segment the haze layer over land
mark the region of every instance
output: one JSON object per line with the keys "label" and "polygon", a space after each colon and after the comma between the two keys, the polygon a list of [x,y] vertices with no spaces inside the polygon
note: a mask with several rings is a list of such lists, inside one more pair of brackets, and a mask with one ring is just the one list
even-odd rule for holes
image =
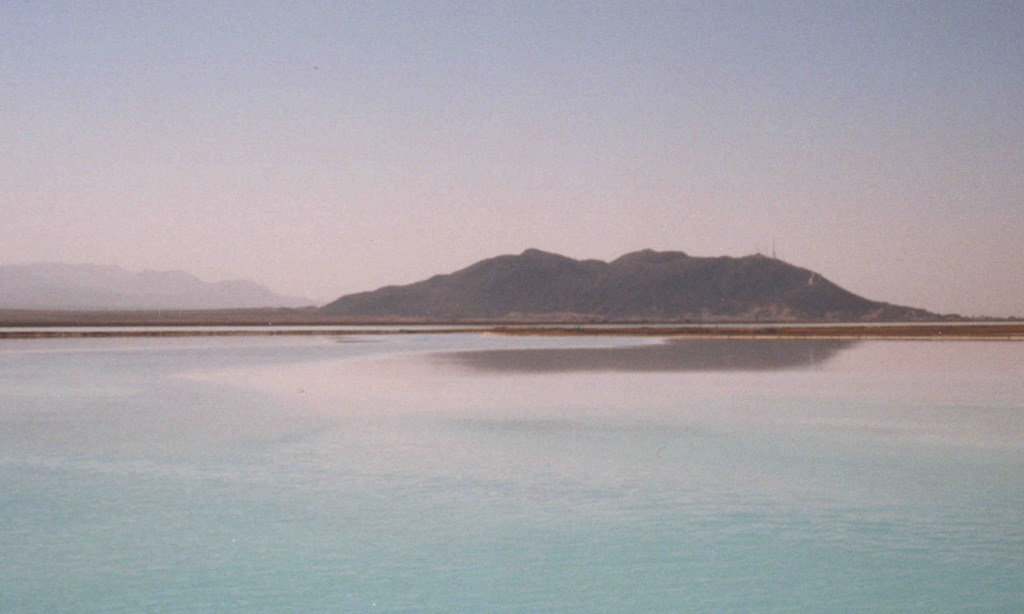
{"label": "haze layer over land", "polygon": [[284,295],[309,296],[321,302],[391,283],[404,284],[530,245],[580,260],[604,260],[647,247],[701,256],[771,254],[813,270],[858,295],[946,314],[1024,316],[1024,17],[1022,2],[833,3],[787,1],[754,3],[352,3],[255,1],[243,3],[1,3],[0,16],[0,265],[45,262],[113,264],[128,270],[183,270],[205,279],[252,279]]}
{"label": "haze layer over land", "polygon": [[280,296],[251,281],[241,280],[206,282],[182,271],[150,271],[132,272],[111,266],[40,263],[21,266],[0,266],[0,309],[35,310],[197,310],[281,307],[302,307],[312,304],[307,299]]}

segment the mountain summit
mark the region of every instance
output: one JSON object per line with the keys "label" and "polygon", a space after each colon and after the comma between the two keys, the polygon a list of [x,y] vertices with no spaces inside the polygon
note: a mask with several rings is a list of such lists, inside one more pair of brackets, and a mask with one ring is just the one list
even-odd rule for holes
{"label": "mountain summit", "polygon": [[437,320],[589,319],[623,321],[880,321],[936,319],[937,315],[924,310],[868,300],[847,291],[814,272],[762,255],[740,257],[693,257],[681,252],[658,252],[650,249],[627,254],[613,261],[579,260],[530,248],[519,255],[504,255],[484,260],[458,271],[404,286],[387,286],[374,291],[343,296],[322,308],[326,314],[350,317]]}

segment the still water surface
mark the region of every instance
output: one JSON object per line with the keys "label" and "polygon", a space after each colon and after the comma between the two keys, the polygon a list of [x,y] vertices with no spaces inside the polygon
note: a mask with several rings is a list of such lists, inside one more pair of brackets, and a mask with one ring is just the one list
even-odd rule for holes
{"label": "still water surface", "polygon": [[1024,344],[1009,342],[812,341],[508,338],[470,334],[353,337],[6,340],[0,348],[0,612],[815,612],[1021,612],[1024,600]]}

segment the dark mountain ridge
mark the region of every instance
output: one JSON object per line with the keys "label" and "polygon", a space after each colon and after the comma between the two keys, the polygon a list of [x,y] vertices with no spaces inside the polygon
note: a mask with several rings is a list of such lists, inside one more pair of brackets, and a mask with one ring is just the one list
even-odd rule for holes
{"label": "dark mountain ridge", "polygon": [[504,255],[484,260],[463,269],[404,286],[387,286],[374,291],[343,296],[322,308],[326,314],[349,317],[430,320],[511,320],[522,319],[640,321],[865,321],[929,320],[941,317],[924,310],[868,300],[847,291],[814,272],[762,255],[739,257],[692,257],[682,252],[643,250],[625,255],[610,262],[574,259],[530,248],[519,255]]}

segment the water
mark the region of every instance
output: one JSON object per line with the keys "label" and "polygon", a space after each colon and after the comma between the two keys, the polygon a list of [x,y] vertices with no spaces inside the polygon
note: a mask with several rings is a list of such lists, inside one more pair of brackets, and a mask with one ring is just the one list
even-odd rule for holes
{"label": "water", "polygon": [[469,334],[348,337],[6,340],[0,349],[0,612],[815,612],[1021,612],[1024,605],[1024,344],[1009,342],[696,341],[669,343],[648,339],[509,338]]}

